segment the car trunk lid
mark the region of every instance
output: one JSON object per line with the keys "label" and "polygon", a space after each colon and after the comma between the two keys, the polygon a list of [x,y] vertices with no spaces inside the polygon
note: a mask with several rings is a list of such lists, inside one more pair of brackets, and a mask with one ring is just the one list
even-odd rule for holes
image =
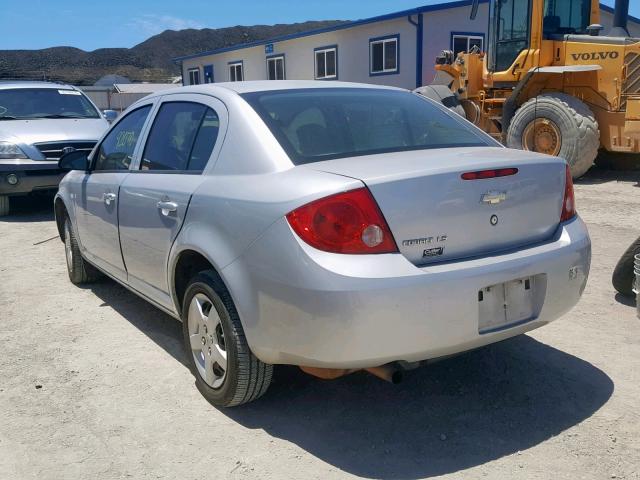
{"label": "car trunk lid", "polygon": [[[558,158],[500,148],[483,147],[424,150],[347,158],[314,163],[305,167],[358,179],[369,188],[389,225],[401,253],[411,262],[418,265],[485,255],[543,241],[552,236],[558,226],[564,193],[565,171],[564,162]],[[506,168],[517,169],[517,173],[498,177],[466,180],[462,178],[463,173]]]}

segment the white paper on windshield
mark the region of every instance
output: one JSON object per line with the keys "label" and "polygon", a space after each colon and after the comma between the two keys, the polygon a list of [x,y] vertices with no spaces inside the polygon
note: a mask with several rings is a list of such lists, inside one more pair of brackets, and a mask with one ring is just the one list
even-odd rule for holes
{"label": "white paper on windshield", "polygon": [[81,95],[81,92],[74,90],[58,90],[58,93],[64,95]]}

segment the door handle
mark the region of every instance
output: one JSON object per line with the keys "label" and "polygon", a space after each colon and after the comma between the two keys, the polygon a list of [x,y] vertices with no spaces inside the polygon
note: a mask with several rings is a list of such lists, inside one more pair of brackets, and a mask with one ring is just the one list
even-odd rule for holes
{"label": "door handle", "polygon": [[161,211],[162,215],[167,216],[177,211],[178,205],[177,203],[169,201],[159,201],[157,204],[157,208]]}
{"label": "door handle", "polygon": [[117,197],[115,193],[114,193],[108,192],[110,193],[104,193],[103,196],[103,200],[105,204],[105,205],[110,206],[112,202],[116,200]]}

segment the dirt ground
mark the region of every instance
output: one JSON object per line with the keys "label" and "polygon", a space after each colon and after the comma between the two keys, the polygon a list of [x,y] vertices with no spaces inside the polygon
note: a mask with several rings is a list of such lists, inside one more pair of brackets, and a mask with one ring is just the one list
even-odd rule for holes
{"label": "dirt ground", "polygon": [[640,320],[636,319],[634,302],[615,295],[609,277],[619,256],[640,233],[640,175],[595,170],[576,185],[578,210],[589,226],[593,244],[593,263],[588,285],[580,304],[562,319],[530,334],[407,373],[404,383],[394,387],[362,372],[328,383],[308,377],[292,367],[276,367],[275,380],[265,398],[244,407],[220,411],[208,404],[196,390],[182,350],[180,324],[107,279],[86,289],[74,287],[67,278],[62,243],[58,240],[48,200],[15,202],[15,213],[0,220],[0,479],[88,479],[137,478],[199,479],[212,478],[325,479],[351,477],[413,479],[427,477],[525,479],[569,479],[640,478]]}

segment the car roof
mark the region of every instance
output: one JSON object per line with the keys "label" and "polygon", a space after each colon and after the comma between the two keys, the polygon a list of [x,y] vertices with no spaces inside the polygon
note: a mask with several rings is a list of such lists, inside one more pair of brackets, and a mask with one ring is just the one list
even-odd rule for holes
{"label": "car roof", "polygon": [[323,88],[361,88],[374,89],[397,90],[405,90],[395,87],[360,83],[333,81],[293,80],[256,80],[258,81],[225,82],[178,87],[169,91],[158,92],[151,95],[147,98],[154,96],[162,96],[167,94],[192,93],[208,94],[211,95],[222,92],[242,94],[256,92],[298,89]]}
{"label": "car roof", "polygon": [[38,81],[0,81],[0,89],[9,89],[32,88],[55,89],[75,89],[74,87],[69,85],[50,82]]}

